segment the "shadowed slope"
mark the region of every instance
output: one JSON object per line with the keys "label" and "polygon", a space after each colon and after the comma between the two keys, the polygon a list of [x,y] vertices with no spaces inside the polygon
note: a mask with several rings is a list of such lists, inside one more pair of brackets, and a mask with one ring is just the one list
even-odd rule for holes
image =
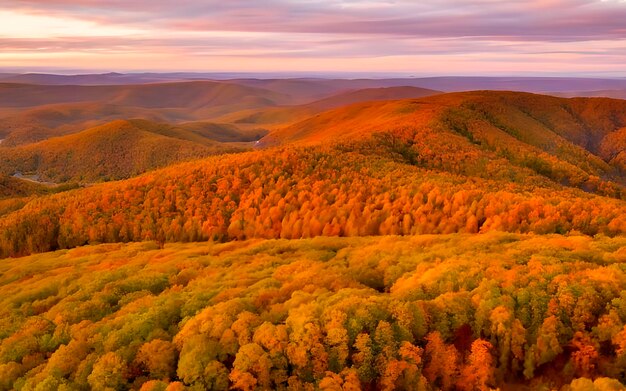
{"label": "shadowed slope", "polygon": [[149,108],[180,108],[197,109],[209,106],[240,105],[259,106],[288,102],[288,96],[266,90],[227,83],[204,81],[195,82],[180,82],[134,85],[92,86],[58,85],[0,84],[0,106],[7,107],[31,107],[45,104],[87,102],[101,102],[119,105]]}
{"label": "shadowed slope", "polygon": [[188,130],[142,120],[119,120],[77,133],[15,148],[3,148],[0,160],[0,167],[7,175],[17,171],[36,173],[41,179],[62,182],[73,180],[87,182],[103,180],[127,178],[157,167],[162,167],[178,161],[202,157],[217,153],[237,151],[237,147],[225,146]]}
{"label": "shadowed slope", "polygon": [[425,97],[440,94],[443,92],[433,90],[415,87],[404,87],[371,88],[352,91],[342,93],[320,100],[311,103],[306,106],[324,110],[361,102],[394,100]]}
{"label": "shadowed slope", "polygon": [[273,128],[283,125],[288,125],[300,121],[329,109],[348,105],[361,102],[390,100],[394,100],[412,98],[418,98],[442,93],[438,91],[414,87],[399,86],[401,87],[373,88],[353,90],[336,94],[323,99],[301,105],[293,106],[270,107],[266,108],[246,110],[229,114],[221,119],[230,122],[236,123],[239,125],[250,125],[265,126]]}
{"label": "shadowed slope", "polygon": [[30,196],[34,194],[43,194],[47,192],[47,187],[31,182],[11,177],[6,175],[0,174],[0,199]]}
{"label": "shadowed slope", "polygon": [[204,138],[221,142],[251,142],[259,140],[268,133],[266,130],[257,128],[247,129],[241,129],[236,126],[231,124],[227,124],[208,122],[190,122],[186,123],[177,124],[176,127],[182,129],[195,133]]}

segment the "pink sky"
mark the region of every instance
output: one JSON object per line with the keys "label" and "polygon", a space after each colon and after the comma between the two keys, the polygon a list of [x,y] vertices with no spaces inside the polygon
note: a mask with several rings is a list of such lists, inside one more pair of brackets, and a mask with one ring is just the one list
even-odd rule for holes
{"label": "pink sky", "polygon": [[26,70],[69,69],[125,71],[156,71],[349,72],[393,72],[423,74],[547,74],[626,75],[626,2],[622,0],[532,0],[522,1],[478,0],[356,0],[348,1],[326,0],[183,0],[174,2],[155,0],[0,0],[0,68]]}

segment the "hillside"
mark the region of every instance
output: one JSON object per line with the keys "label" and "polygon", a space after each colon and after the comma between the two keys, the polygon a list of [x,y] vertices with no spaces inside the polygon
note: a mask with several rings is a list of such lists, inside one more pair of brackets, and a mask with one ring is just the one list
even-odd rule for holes
{"label": "hillside", "polygon": [[[387,101],[375,98],[431,92],[404,88],[352,91],[307,105],[238,111],[297,122],[267,133],[254,122],[237,124],[201,119],[170,124],[141,120],[119,120],[71,134],[21,146],[0,148],[0,169],[9,174],[17,170],[50,180],[87,182],[133,177],[50,194],[36,193],[37,185],[0,175],[0,390],[22,389],[169,390],[195,389],[446,390],[621,390],[626,382],[626,274],[626,191],[624,184],[626,101],[606,99],[567,99],[522,93],[483,91]],[[262,135],[259,149],[240,152]],[[328,110],[353,99],[369,100]],[[212,108],[200,107],[194,115]]]}
{"label": "hillside", "polygon": [[514,171],[528,168],[556,182],[592,191],[602,189],[607,194],[619,197],[626,182],[623,172],[623,149],[619,148],[625,132],[619,130],[626,125],[626,101],[588,98],[567,99],[531,94],[489,91],[440,95],[414,100],[361,103],[328,111],[287,127],[273,131],[259,142],[264,146],[295,143],[309,145],[365,140],[377,133],[392,133],[411,144],[411,149],[433,168],[445,168],[463,174],[485,160],[502,162],[501,166]]}
{"label": "hillside", "polygon": [[3,148],[0,158],[0,171],[10,175],[16,172],[36,174],[42,180],[56,182],[78,181],[89,182],[127,178],[158,167],[162,167],[177,162],[206,156],[217,153],[234,152],[242,148],[224,145],[188,130],[142,120],[119,120],[74,134],[14,148]]}
{"label": "hillside", "polygon": [[[0,113],[0,137],[4,140],[1,146],[17,146],[73,133],[119,119],[139,118],[157,122],[168,122],[180,125],[186,122],[204,122],[208,119],[230,122],[225,124],[201,125],[194,126],[217,136],[219,141],[257,141],[260,127],[300,120],[327,109],[361,101],[396,99],[427,96],[438,92],[414,87],[399,87],[358,90],[334,95],[325,99],[296,106],[277,106],[272,99],[283,103],[283,98],[276,99],[276,94],[267,90],[255,90],[256,95],[250,95],[249,88],[216,83],[211,84],[224,86],[222,88],[206,87],[208,84],[197,84],[207,90],[206,97],[197,92],[188,97],[179,92],[188,88],[185,83],[171,83],[170,89],[166,90],[163,84],[148,86],[129,86],[125,92],[121,86],[108,87],[100,92],[103,96],[91,96],[93,88],[97,92],[105,87],[95,86],[83,92],[78,91],[66,99],[98,99],[98,102],[72,102],[49,104],[61,98],[53,95],[47,98],[37,95],[40,105],[33,107],[4,107],[5,113]],[[170,102],[159,97],[158,105],[149,97],[153,94],[166,94],[175,98]],[[68,90],[73,90],[75,86],[57,86],[63,95]],[[244,137],[237,137],[242,132],[249,133]],[[41,91],[56,94],[60,92],[54,91]],[[25,92],[15,94],[18,98]],[[290,98],[289,103],[295,102]],[[238,128],[245,127],[245,131]]]}
{"label": "hillside", "polygon": [[570,97],[601,97],[619,99],[626,99],[626,87],[621,89],[610,89],[602,90],[580,91],[576,91],[560,93],[556,93],[555,96]]}
{"label": "hillside", "polygon": [[259,140],[269,132],[265,129],[259,128],[242,129],[232,124],[217,123],[211,122],[187,122],[178,124],[177,123],[176,127],[196,134],[206,139],[222,142],[251,142]]}
{"label": "hillside", "polygon": [[0,200],[8,198],[16,198],[29,196],[35,194],[43,194],[47,192],[47,188],[45,186],[34,183],[9,176],[0,174]]}
{"label": "hillside", "polygon": [[373,78],[341,79],[330,78],[250,79],[232,79],[228,82],[259,88],[262,88],[291,95],[309,101],[321,99],[339,93],[351,90],[394,87],[416,87],[448,92],[482,90],[517,91],[537,93],[569,93],[581,91],[593,91],[626,88],[626,81],[622,78],[584,78],[562,77],[483,77],[443,76],[445,77]]}
{"label": "hillside", "polygon": [[323,110],[339,107],[361,102],[379,101],[418,98],[441,94],[441,92],[433,90],[415,87],[409,87],[403,86],[401,87],[372,88],[350,91],[342,93],[323,99],[309,103],[308,106]]}
{"label": "hillside", "polygon": [[266,89],[284,94],[290,95],[305,102],[324,98],[342,91],[370,88],[379,88],[405,86],[420,87],[449,92],[477,90],[510,90],[541,93],[571,93],[626,88],[626,81],[622,78],[546,77],[512,77],[508,76],[474,77],[453,76],[435,77],[351,78],[337,78],[332,76],[310,77],[273,78],[267,74],[217,73],[213,72],[125,73],[109,72],[97,74],[82,74],[66,75],[39,73],[0,73],[0,81],[7,83],[54,85],[85,85],[89,86],[104,85],[139,84],[193,81],[219,81]]}
{"label": "hillside", "polygon": [[[367,102],[331,110],[269,135],[268,139],[275,139],[277,143],[335,141],[341,138],[366,137],[379,127],[392,128],[401,128],[412,122],[414,127],[439,126],[442,121],[451,120],[444,115],[451,115],[450,109],[456,109],[466,116],[456,119],[469,127],[470,122],[500,121],[497,125],[522,132],[521,127],[529,124],[540,125],[546,130],[595,152],[603,137],[623,126],[625,115],[626,101],[600,98],[581,98],[567,99],[548,96],[515,92],[476,91],[474,92],[446,94],[400,102]],[[537,131],[524,136],[530,140],[534,137],[549,137]],[[505,114],[514,114],[514,118],[507,119]]]}
{"label": "hillside", "polygon": [[140,74],[125,74],[114,72],[97,74],[86,74],[64,75],[40,73],[8,74],[0,74],[0,78],[3,82],[48,85],[106,85],[133,84],[153,82],[159,81],[159,78],[152,77]]}
{"label": "hillside", "polygon": [[71,134],[116,120],[139,119],[163,123],[171,123],[173,127],[183,128],[199,134],[201,138],[227,142],[241,142],[256,141],[268,132],[260,128],[242,129],[235,125],[196,120],[203,117],[185,109],[150,109],[115,105],[100,103],[71,103],[69,104],[45,105],[15,112],[1,119],[0,137],[3,137],[0,147],[13,147],[33,143],[55,137]]}
{"label": "hillside", "polygon": [[626,175],[626,128],[620,128],[620,129],[609,134],[602,139],[598,148],[599,154],[607,161],[621,170],[622,175]]}
{"label": "hillside", "polygon": [[216,119],[218,120],[233,123],[239,126],[254,126],[275,129],[296,123],[318,114],[326,110],[360,102],[416,98],[440,94],[438,91],[414,87],[401,86],[401,87],[374,88],[351,90],[332,95],[322,99],[299,105],[272,107],[245,110],[231,113]]}
{"label": "hillside", "polygon": [[[43,85],[0,83],[0,147],[14,147],[74,133],[115,120],[126,120],[136,118],[152,121],[179,124],[190,122],[208,122],[212,119],[232,113],[290,103],[292,97],[267,90],[222,82],[200,81],[126,85]],[[265,134],[256,125],[240,131],[236,125],[218,124],[214,128],[227,126],[236,132],[228,137],[224,129],[214,131],[223,134],[220,138],[232,141],[252,141],[252,134]],[[236,135],[242,132],[246,134],[241,137]]]}
{"label": "hillside", "polygon": [[288,96],[261,89],[220,82],[198,81],[129,85],[97,86],[53,85],[39,85],[0,83],[0,107],[31,107],[46,104],[89,102],[102,102],[117,105],[148,108],[180,108],[197,109],[210,107],[231,105],[237,107],[273,105],[279,103],[283,103],[288,100]]}
{"label": "hillside", "polygon": [[159,250],[155,243],[100,245],[0,262],[0,389],[49,389],[166,389],[262,389],[380,390],[437,388],[466,391],[483,389],[522,390],[557,389],[571,383],[575,390],[621,390],[623,377],[626,334],[624,308],[626,238],[547,235],[543,236],[494,233],[483,235],[433,235],[409,237],[327,238],[168,245]]}
{"label": "hillside", "polygon": [[2,135],[4,139],[0,147],[10,147],[37,142],[53,137],[57,137],[77,132],[113,121],[134,118],[140,118],[157,122],[166,122],[194,118],[185,116],[180,110],[158,110],[101,103],[71,103],[44,105],[23,109],[15,109],[0,119]]}
{"label": "hillside", "polygon": [[500,161],[466,167],[464,175],[423,167],[404,144],[371,145],[273,149],[233,155],[224,155],[174,166],[125,181],[104,184],[39,199],[0,219],[0,256],[13,256],[79,246],[90,243],[154,240],[165,242],[244,239],[249,238],[303,238],[321,236],[403,235],[501,230],[512,232],[558,233],[577,232],[588,234],[620,235],[626,232],[626,202],[599,196],[560,186],[529,169],[512,171]]}
{"label": "hillside", "polygon": [[[265,238],[467,232],[484,232],[495,229],[513,232],[562,233],[577,231],[592,235],[599,233],[614,235],[624,233],[624,178],[619,169],[624,157],[621,141],[626,117],[625,101],[590,99],[564,99],[521,93],[476,92],[433,96],[421,99],[362,103],[329,111],[264,137],[263,143],[280,140],[286,146],[234,156],[227,155],[165,169],[136,179],[44,198],[0,219],[0,253],[17,255],[100,242],[152,240],[166,241],[227,240],[260,237]],[[203,134],[199,124],[179,128],[141,121],[121,121],[74,135],[18,148],[6,148],[3,169],[38,173],[42,179],[87,180],[128,177],[159,166],[224,151],[224,146],[203,138],[212,132],[212,127]],[[24,227],[54,225],[44,233],[32,232],[26,243]],[[82,207],[88,204],[97,211],[95,221],[93,212]]]}

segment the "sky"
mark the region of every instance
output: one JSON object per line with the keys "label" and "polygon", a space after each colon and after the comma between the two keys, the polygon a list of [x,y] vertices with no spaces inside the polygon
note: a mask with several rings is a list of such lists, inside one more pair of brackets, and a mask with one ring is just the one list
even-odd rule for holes
{"label": "sky", "polygon": [[0,69],[7,71],[83,70],[106,71],[297,72],[395,73],[417,75],[559,75],[626,76],[626,0],[388,0],[177,0],[0,0]]}

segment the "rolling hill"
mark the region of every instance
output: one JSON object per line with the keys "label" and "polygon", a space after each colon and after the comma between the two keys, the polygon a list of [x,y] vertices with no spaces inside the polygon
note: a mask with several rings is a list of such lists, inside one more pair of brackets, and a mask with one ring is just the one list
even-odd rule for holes
{"label": "rolling hill", "polygon": [[88,102],[99,102],[117,105],[147,108],[183,108],[193,110],[231,105],[236,108],[259,107],[289,102],[289,96],[262,89],[221,82],[202,81],[188,82],[180,82],[128,85],[96,86],[19,84],[15,83],[0,83],[0,107],[31,107],[48,104]]}
{"label": "rolling hill", "polygon": [[404,87],[371,88],[345,91],[328,97],[301,105],[273,107],[258,109],[251,109],[228,114],[218,119],[222,121],[230,122],[242,126],[255,126],[273,129],[288,125],[301,121],[326,110],[360,102],[414,98],[429,96],[442,93],[438,91],[414,87]]}
{"label": "rolling hill", "polygon": [[580,91],[594,91],[626,88],[626,80],[622,78],[586,78],[564,77],[483,77],[443,76],[445,77],[414,77],[341,79],[327,78],[255,79],[232,79],[228,81],[237,84],[272,90],[310,101],[320,99],[351,90],[394,87],[416,87],[448,92],[455,92],[481,90],[514,91],[549,94],[574,93]]}
{"label": "rolling hill", "polygon": [[14,148],[3,148],[0,160],[0,171],[10,175],[16,172],[36,174],[41,180],[56,182],[78,181],[87,182],[127,178],[158,167],[162,167],[177,162],[206,156],[218,153],[233,152],[243,149],[241,147],[221,144],[193,131],[142,120],[118,120],[74,134]]}
{"label": "rolling hill", "polygon": [[40,73],[8,74],[0,74],[0,81],[7,83],[37,84],[46,85],[88,85],[127,84],[127,81],[135,79],[134,76],[113,72],[98,74],[84,74],[64,75]]}
{"label": "rolling hill", "polygon": [[98,103],[70,103],[68,104],[45,105],[20,111],[0,119],[0,134],[3,138],[0,147],[13,147],[45,140],[49,138],[67,135],[116,120],[139,119],[162,123],[173,123],[176,127],[189,129],[200,134],[204,139],[208,138],[216,141],[237,142],[256,141],[268,132],[255,127],[248,129],[241,129],[233,124],[224,124],[205,121],[195,121],[199,116],[183,109],[150,109]]}
{"label": "rolling hill", "polygon": [[529,168],[557,182],[587,189],[608,186],[608,194],[622,194],[624,185],[622,144],[624,135],[622,129],[626,123],[626,101],[606,99],[567,99],[513,92],[472,92],[441,95],[414,100],[361,103],[328,111],[287,127],[273,131],[260,141],[260,145],[337,143],[370,138],[372,134],[390,132],[409,141],[417,154],[435,169],[455,163],[457,172],[462,173],[484,161],[500,161],[501,166],[513,170]]}
{"label": "rolling hill", "polygon": [[[202,98],[191,93],[191,97],[177,96],[177,91],[190,87],[183,83],[171,83],[171,92],[161,84],[128,87],[128,91],[122,93],[120,86],[80,87],[88,89],[69,99],[99,99],[98,102],[78,102],[47,104],[31,107],[4,107],[5,113],[0,112],[0,136],[3,140],[2,146],[17,146],[69,134],[119,119],[139,118],[157,122],[171,122],[183,127],[190,126],[213,134],[221,141],[255,141],[266,132],[263,128],[301,120],[326,109],[351,103],[372,100],[398,99],[431,95],[438,92],[412,87],[401,87],[359,90],[341,93],[319,101],[297,106],[276,106],[271,99],[277,94],[264,90],[256,91],[257,96],[246,95],[248,87],[226,86],[222,88],[207,88],[207,95]],[[159,105],[168,107],[157,107],[149,100],[152,94],[173,96],[176,100],[169,103],[159,98]],[[105,88],[103,97],[91,96],[90,87],[98,90]],[[64,93],[75,88],[71,86],[53,86]],[[55,96],[48,98],[37,96],[41,101],[50,102],[60,99]],[[225,122],[221,124],[207,124],[207,119]],[[183,124],[187,122],[198,122],[194,125]],[[235,96],[242,93],[241,100]],[[110,97],[111,101],[102,98]],[[113,94],[115,89],[121,90]]]}
{"label": "rolling hill", "polygon": [[626,99],[626,87],[621,89],[611,89],[599,90],[579,91],[575,91],[560,93],[556,93],[553,95],[564,97],[601,97],[619,99]]}
{"label": "rolling hill", "polygon": [[[189,122],[209,122],[211,118],[216,118],[230,113],[290,103],[291,97],[267,90],[221,82],[198,81],[149,84],[83,86],[67,85],[37,85],[0,83],[0,147],[13,147],[70,134],[114,120],[124,120],[137,118],[158,122],[167,122],[179,124]],[[211,125],[216,129],[221,126],[222,139],[227,132],[225,126],[236,132],[229,139],[249,141],[253,134],[263,134],[256,126],[248,126],[245,131],[239,131],[233,125]],[[241,132],[245,132],[247,136],[236,136]]]}
{"label": "rolling hill", "polygon": [[15,110],[0,119],[0,129],[4,139],[0,147],[12,147],[44,140],[53,137],[57,137],[77,132],[115,120],[139,118],[157,122],[166,122],[184,119],[189,119],[177,110],[158,110],[123,106],[104,103],[70,103],[45,105],[19,110]]}
{"label": "rolling hill", "polygon": [[[0,389],[261,389],[384,390],[441,388],[446,390],[623,389],[626,380],[625,275],[626,206],[623,168],[626,130],[626,101],[603,99],[567,99],[523,93],[483,91],[379,102],[376,97],[425,92],[402,88],[347,92],[309,106],[275,106],[255,112],[295,122],[263,136],[261,149],[194,159],[248,144],[231,142],[253,140],[264,133],[252,122],[243,126],[202,120],[169,124],[140,120],[119,120],[76,133],[32,144],[0,148],[0,168],[38,171],[40,177],[77,180],[138,176],[37,197],[19,189],[17,178],[4,177],[16,198],[0,199],[0,259],[0,293]],[[367,101],[321,111],[355,99]]]}
{"label": "rolling hill", "polygon": [[12,256],[79,246],[91,243],[155,240],[162,242],[245,239],[250,238],[302,238],[318,236],[353,236],[468,232],[472,233],[499,230],[514,232],[556,233],[579,232],[590,234],[620,235],[626,232],[626,202],[601,196],[562,186],[527,168],[514,170],[498,161],[469,165],[461,175],[455,167],[460,161],[451,161],[450,165],[431,169],[395,138],[392,143],[326,146],[281,148],[223,156],[173,166],[124,181],[103,184],[39,199],[0,219],[0,254]]}
{"label": "rolling hill", "polygon": [[317,109],[329,109],[348,105],[361,102],[408,99],[411,98],[418,98],[441,94],[441,92],[433,90],[415,87],[409,87],[404,86],[400,87],[371,88],[345,92],[324,99],[309,103],[308,105]]}
{"label": "rolling hill", "polygon": [[46,186],[41,185],[9,176],[0,174],[0,200],[10,198],[17,198],[24,197],[36,194],[44,194],[48,192]]}
{"label": "rolling hill", "polygon": [[73,184],[69,184],[62,186],[52,186],[45,184],[38,183],[34,181],[26,179],[16,178],[8,175],[0,174],[0,216],[6,215],[23,207],[29,202],[40,196],[46,195],[69,190],[76,188],[77,186]]}
{"label": "rolling hill", "polygon": [[[331,110],[265,136],[261,143],[283,145],[238,156],[225,155],[158,171],[139,178],[46,198],[0,220],[5,248],[14,248],[24,221],[39,221],[53,214],[61,236],[31,242],[28,252],[68,247],[94,242],[131,241],[159,238],[164,241],[249,238],[306,237],[322,235],[347,235],[472,232],[500,229],[515,232],[559,233],[570,232],[619,234],[624,232],[624,177],[620,167],[626,114],[626,101],[599,99],[567,99],[511,92],[475,92],[431,96],[418,99],[361,103]],[[199,123],[180,128],[143,121],[118,121],[88,131],[17,148],[6,148],[1,162],[3,169],[36,172],[43,179],[91,181],[124,178],[179,161],[224,152],[224,145],[207,139],[216,129],[201,130]],[[84,204],[97,205],[102,220],[88,223],[111,227],[116,233],[111,236],[109,230],[88,231],[88,226],[68,228],[64,225],[81,219],[76,215]],[[116,196],[100,205],[103,194],[130,194],[128,199],[112,201]],[[195,190],[171,193],[172,186]],[[111,220],[117,210],[124,210],[124,217]],[[141,220],[140,228],[127,224]]]}

